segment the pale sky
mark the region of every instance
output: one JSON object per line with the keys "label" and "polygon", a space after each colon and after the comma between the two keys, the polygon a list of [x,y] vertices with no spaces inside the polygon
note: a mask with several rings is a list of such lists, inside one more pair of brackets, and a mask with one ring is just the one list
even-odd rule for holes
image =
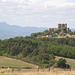
{"label": "pale sky", "polygon": [[57,27],[58,23],[67,23],[68,25],[68,27],[73,28],[75,28],[75,0],[0,0],[0,22],[7,22],[8,24],[21,26],[24,27],[28,26],[30,27],[34,26],[35,27],[46,27],[48,28],[51,27],[49,28],[53,27]]}

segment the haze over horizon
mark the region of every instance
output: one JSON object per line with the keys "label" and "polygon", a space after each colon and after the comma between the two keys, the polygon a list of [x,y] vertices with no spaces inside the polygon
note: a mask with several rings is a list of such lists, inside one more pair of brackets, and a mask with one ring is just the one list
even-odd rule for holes
{"label": "haze over horizon", "polygon": [[45,27],[49,28],[50,26],[50,28],[57,27],[58,23],[67,23],[68,27],[71,28],[75,28],[75,24],[74,26],[75,22],[75,1],[73,0],[19,0],[21,1],[17,0],[0,0],[0,22],[5,22],[11,25],[15,25],[23,27],[28,27],[26,26],[31,27]]}

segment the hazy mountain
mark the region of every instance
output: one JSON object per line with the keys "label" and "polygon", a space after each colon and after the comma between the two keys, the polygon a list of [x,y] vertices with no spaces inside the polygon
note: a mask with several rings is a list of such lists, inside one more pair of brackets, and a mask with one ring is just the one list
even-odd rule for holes
{"label": "hazy mountain", "polygon": [[22,27],[14,25],[10,25],[4,22],[0,22],[0,39],[5,39],[9,38],[13,37],[11,38],[18,36],[28,36],[32,33],[39,32],[41,32],[47,29],[48,28],[38,27]]}
{"label": "hazy mountain", "polygon": [[73,31],[75,31],[75,28],[70,29]]}

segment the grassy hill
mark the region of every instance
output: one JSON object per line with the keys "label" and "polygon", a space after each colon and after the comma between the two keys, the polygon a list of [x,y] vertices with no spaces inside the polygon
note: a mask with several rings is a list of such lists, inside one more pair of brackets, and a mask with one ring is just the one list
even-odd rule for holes
{"label": "grassy hill", "polygon": [[[0,56],[0,67],[21,67],[21,68],[25,67],[23,68],[28,67],[33,68],[37,68],[37,66],[26,62],[24,62],[20,60],[10,58],[2,56]],[[72,59],[61,57],[56,56],[56,60],[55,58],[56,61],[60,59],[61,58],[63,58],[67,60],[67,64],[68,64],[73,68],[75,68],[75,60],[73,59]]]}
{"label": "grassy hill", "polygon": [[67,63],[68,64],[72,67],[70,68],[74,68],[75,70],[75,59],[72,59],[61,57],[56,56],[56,60],[60,60],[58,59],[62,58],[66,59]]}
{"label": "grassy hill", "polygon": [[[16,71],[12,72],[9,70],[9,72],[5,70],[3,70],[3,73],[0,69],[1,72],[0,75],[10,74],[11,75],[74,75],[75,73],[75,71],[69,71],[59,70],[54,68],[53,70],[52,68],[50,72],[47,71],[49,70],[44,71],[44,73],[41,69],[38,73],[37,70],[34,69],[26,71],[21,71],[19,72],[15,70]],[[2,56],[0,56],[0,67],[11,67],[9,66],[14,67],[28,67],[35,68],[38,66],[28,63],[24,62],[19,60],[6,57]],[[74,59],[64,58],[65,59],[66,59],[68,64],[73,68],[75,68],[75,60]],[[56,56],[56,60],[60,60],[58,59],[62,58],[64,57],[60,57]],[[7,68],[7,70],[8,70],[8,69]]]}
{"label": "grassy hill", "polygon": [[0,67],[17,67],[24,68],[28,67],[32,68],[36,68],[38,66],[28,63],[24,62],[19,60],[6,57],[2,56],[0,56]]}

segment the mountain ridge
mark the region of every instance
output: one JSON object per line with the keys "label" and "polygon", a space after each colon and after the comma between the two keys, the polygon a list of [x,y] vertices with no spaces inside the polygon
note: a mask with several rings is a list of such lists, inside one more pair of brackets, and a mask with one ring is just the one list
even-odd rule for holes
{"label": "mountain ridge", "polygon": [[5,22],[0,22],[0,39],[5,39],[12,38],[18,36],[24,36],[22,37],[27,36],[28,36],[32,33],[39,32],[41,32],[47,29],[48,28],[40,27],[22,27],[14,25],[10,25]]}
{"label": "mountain ridge", "polygon": [[[42,27],[23,27],[15,25],[10,25],[5,22],[0,22],[0,39],[2,40],[10,38],[15,38],[13,37],[21,36],[25,37],[26,36],[30,36],[32,32],[33,33],[42,32],[45,30],[48,30],[48,28]],[[70,29],[73,31],[75,31],[75,28],[72,28],[74,29]]]}

